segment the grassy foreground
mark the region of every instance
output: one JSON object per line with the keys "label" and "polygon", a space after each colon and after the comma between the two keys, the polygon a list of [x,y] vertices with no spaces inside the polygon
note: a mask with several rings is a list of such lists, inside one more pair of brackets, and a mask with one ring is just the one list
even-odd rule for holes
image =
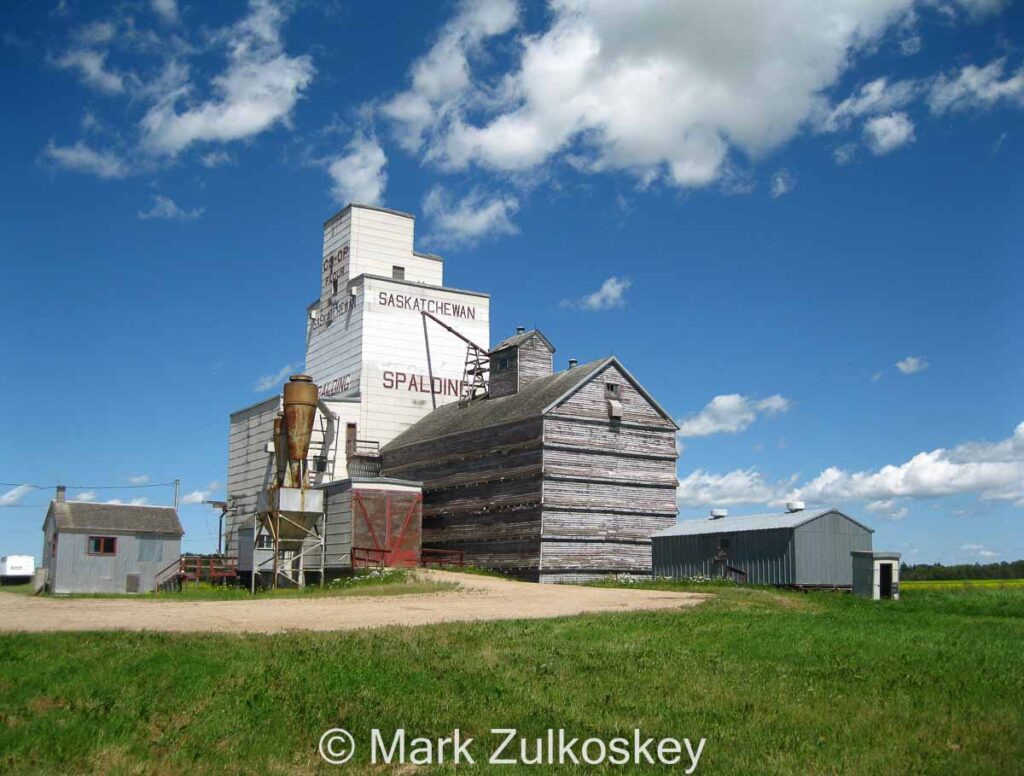
{"label": "grassy foreground", "polygon": [[979,580],[932,580],[900,581],[900,590],[955,590],[975,588],[987,588],[991,589],[1014,588],[1024,591],[1024,579],[983,579]]}
{"label": "grassy foreground", "polygon": [[[338,633],[253,636],[142,634],[21,634],[0,636],[0,770],[24,773],[81,772],[130,773],[328,773],[315,751],[321,731],[337,725],[353,731],[359,749],[349,771],[365,770],[370,728],[428,736],[449,735],[455,727],[476,738],[485,756],[498,740],[487,733],[493,727],[516,727],[523,735],[540,736],[549,728],[606,738],[641,728],[645,736],[708,738],[698,773],[1013,773],[1024,763],[1024,590],[908,591],[902,602],[870,602],[830,593],[802,594],[726,587],[708,604],[689,610]],[[501,773],[543,773],[547,768],[500,768]]]}

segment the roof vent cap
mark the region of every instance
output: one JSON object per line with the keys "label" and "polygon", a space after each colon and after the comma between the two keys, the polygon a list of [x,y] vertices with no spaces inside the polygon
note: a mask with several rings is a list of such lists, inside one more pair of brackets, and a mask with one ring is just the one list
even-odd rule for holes
{"label": "roof vent cap", "polygon": [[787,501],[786,504],[786,511],[789,513],[794,513],[802,511],[805,509],[805,502],[801,501]]}
{"label": "roof vent cap", "polygon": [[728,510],[723,508],[717,508],[715,509],[711,509],[710,514],[710,518],[711,520],[726,518],[728,515]]}
{"label": "roof vent cap", "polygon": [[568,368],[571,369],[576,368],[578,365],[578,360],[574,358],[573,359],[569,359],[568,364]]}
{"label": "roof vent cap", "polygon": [[516,329],[516,333],[517,335],[521,335],[525,333],[525,327],[521,326],[517,326]]}

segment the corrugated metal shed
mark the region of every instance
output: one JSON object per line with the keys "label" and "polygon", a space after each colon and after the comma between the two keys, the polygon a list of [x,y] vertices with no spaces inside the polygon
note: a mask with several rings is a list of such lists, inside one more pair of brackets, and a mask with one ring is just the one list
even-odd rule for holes
{"label": "corrugated metal shed", "polygon": [[657,576],[686,577],[700,575],[715,577],[724,576],[755,584],[819,587],[849,587],[852,583],[851,551],[871,550],[871,529],[836,509],[825,509],[681,522],[652,536],[653,573]]}

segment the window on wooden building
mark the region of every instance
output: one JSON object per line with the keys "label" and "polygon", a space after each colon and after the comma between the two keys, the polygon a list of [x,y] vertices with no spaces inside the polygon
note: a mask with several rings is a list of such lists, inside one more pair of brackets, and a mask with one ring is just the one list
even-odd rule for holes
{"label": "window on wooden building", "polygon": [[405,280],[405,269],[404,267],[396,265],[392,267],[392,275],[393,279],[400,280]]}
{"label": "window on wooden building", "polygon": [[505,357],[498,360],[497,371],[507,371],[510,366],[510,362],[509,358]]}
{"label": "window on wooden building", "polygon": [[115,555],[116,551],[117,541],[116,537],[102,536],[88,536],[87,551],[89,555]]}
{"label": "window on wooden building", "polygon": [[605,385],[606,398],[613,399],[618,399],[620,395],[620,387],[618,383],[607,382]]}

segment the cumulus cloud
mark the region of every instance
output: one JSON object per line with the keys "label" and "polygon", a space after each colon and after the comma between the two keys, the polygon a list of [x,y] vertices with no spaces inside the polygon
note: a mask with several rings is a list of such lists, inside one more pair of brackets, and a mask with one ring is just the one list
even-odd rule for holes
{"label": "cumulus cloud", "polygon": [[890,112],[909,103],[919,93],[919,85],[913,80],[902,80],[891,82],[887,77],[880,77],[862,86],[853,94],[846,98],[833,108],[820,123],[819,130],[832,132],[847,128],[855,119]]}
{"label": "cumulus cloud", "polygon": [[87,490],[78,493],[75,495],[74,500],[85,502],[92,502],[97,500],[98,496],[97,492],[93,490]]}
{"label": "cumulus cloud", "polygon": [[83,141],[79,141],[71,146],[59,146],[50,139],[44,152],[47,157],[61,167],[78,172],[90,173],[104,179],[123,178],[129,174],[129,166],[117,153],[107,150],[97,150],[89,146]]}
{"label": "cumulus cloud", "polygon": [[177,23],[180,19],[179,11],[176,0],[152,0],[151,5],[153,10],[164,23],[171,24]]}
{"label": "cumulus cloud", "polygon": [[678,433],[679,437],[698,437],[721,433],[737,433],[744,430],[754,423],[760,415],[774,416],[788,411],[793,404],[790,400],[778,394],[761,399],[752,399],[739,394],[716,395],[700,412],[682,419],[679,423],[680,428]]}
{"label": "cumulus cloud", "polygon": [[516,15],[508,10],[489,28],[467,24],[467,8],[493,4],[466,4],[427,55],[413,66],[412,86],[385,106],[406,146],[446,169],[463,169],[474,165],[505,172],[533,169],[558,156],[571,157],[579,170],[626,170],[646,184],[658,180],[685,187],[704,186],[726,177],[733,148],[755,158],[790,140],[811,117],[820,114],[824,91],[834,85],[858,53],[871,47],[913,8],[912,0],[884,0],[862,3],[743,3],[725,12],[719,2],[664,3],[648,0],[628,4],[610,0],[563,0],[551,4],[550,22],[541,33],[520,37],[519,55],[511,69],[490,82],[474,82],[469,55],[489,37],[514,28]]}
{"label": "cumulus cloud", "polygon": [[185,210],[179,207],[171,198],[160,195],[154,195],[154,203],[149,211],[138,211],[138,217],[143,220],[153,219],[170,220],[193,220],[199,218],[205,210],[201,207],[190,210]]}
{"label": "cumulus cloud", "polygon": [[231,155],[223,150],[219,149],[200,155],[200,163],[207,168],[213,168],[231,163],[232,159]]}
{"label": "cumulus cloud", "polygon": [[394,120],[399,143],[411,153],[420,150],[429,129],[435,131],[445,118],[458,112],[472,85],[469,61],[470,55],[478,53],[483,42],[492,37],[507,32],[517,25],[519,12],[516,0],[464,0],[455,16],[445,26],[427,54],[417,60],[411,68],[410,87],[388,101],[382,108],[384,115]]}
{"label": "cumulus cloud", "polygon": [[585,295],[575,300],[564,300],[560,303],[562,307],[593,311],[598,311],[621,307],[626,304],[625,293],[632,285],[632,281],[627,278],[620,278],[613,276],[605,280],[600,288],[596,291]]}
{"label": "cumulus cloud", "polygon": [[986,500],[1012,501],[1024,507],[1024,423],[1020,423],[1011,437],[995,443],[979,442],[966,443],[951,449],[940,448],[929,452],[921,452],[902,464],[888,465],[873,471],[849,472],[837,467],[829,467],[814,479],[793,491],[791,497],[817,503],[865,500],[877,502],[900,498],[929,498],[974,493]]}
{"label": "cumulus cloud", "polygon": [[261,376],[256,382],[254,386],[254,391],[258,392],[275,391],[281,390],[282,385],[285,381],[294,371],[294,365],[286,364],[277,373]]}
{"label": "cumulus cloud", "polygon": [[133,498],[126,502],[120,499],[115,498],[102,502],[104,504],[119,505],[144,506],[149,504],[149,499],[142,497],[136,497],[138,498]]}
{"label": "cumulus cloud", "polygon": [[969,109],[989,109],[999,102],[1004,101],[1017,106],[1024,106],[1024,66],[1020,67],[1011,76],[1003,77],[1006,62],[1005,58],[999,58],[983,67],[969,65],[951,73],[940,75],[932,84],[928,97],[928,105],[933,113],[939,114],[951,111],[961,111]]}
{"label": "cumulus cloud", "polygon": [[454,197],[442,186],[437,185],[430,190],[424,200],[423,209],[432,226],[432,236],[428,239],[443,245],[471,245],[488,236],[514,234],[519,231],[510,219],[519,208],[518,198],[508,195],[488,195],[476,188],[460,200]]}
{"label": "cumulus cloud", "polygon": [[181,504],[201,504],[208,500],[210,493],[209,491],[201,490],[197,490],[184,494],[181,498]]}
{"label": "cumulus cloud", "polygon": [[928,361],[923,356],[909,356],[895,363],[895,366],[902,374],[907,375],[919,373],[928,369],[930,365]]}
{"label": "cumulus cloud", "polygon": [[[248,15],[218,36],[228,49],[228,65],[226,70],[212,79],[214,96],[201,102],[193,99],[194,85],[184,78],[188,71],[179,66],[170,68],[174,78],[168,78],[169,91],[161,96],[141,121],[144,146],[153,153],[173,156],[196,142],[225,142],[243,139],[263,132],[279,123],[287,123],[295,106],[315,74],[310,56],[290,56],[285,53],[281,36],[285,15],[282,9],[268,0],[250,0]],[[184,110],[179,111],[180,103],[185,103]]]}
{"label": "cumulus cloud", "polygon": [[0,495],[0,506],[7,506],[15,504],[19,502],[34,489],[31,485],[23,484],[14,487]]}
{"label": "cumulus cloud", "polygon": [[329,160],[328,171],[333,180],[332,195],[338,203],[344,205],[352,202],[376,205],[382,204],[387,178],[385,169],[387,161],[385,153],[375,138],[359,136],[348,143],[345,155]]}
{"label": "cumulus cloud", "polygon": [[968,555],[972,557],[985,559],[998,557],[1001,553],[987,549],[983,544],[970,543],[961,546],[960,550]]}
{"label": "cumulus cloud", "polygon": [[909,514],[909,509],[905,506],[900,506],[896,499],[883,499],[870,502],[865,505],[865,509],[886,518],[894,521],[901,520]]}
{"label": "cumulus cloud", "polygon": [[755,468],[734,470],[721,475],[698,469],[680,481],[677,493],[678,503],[682,506],[727,506],[737,504],[765,504],[777,501],[785,491],[789,483],[773,483],[766,481]]}
{"label": "cumulus cloud", "polygon": [[71,50],[53,60],[53,64],[60,68],[76,71],[86,85],[99,91],[111,94],[117,94],[125,91],[125,80],[122,75],[106,68],[106,52],[85,48]]}
{"label": "cumulus cloud", "polygon": [[141,474],[128,477],[127,480],[130,484],[135,485],[143,485],[148,483],[151,477],[147,474]]}
{"label": "cumulus cloud", "polygon": [[879,116],[867,120],[864,125],[865,138],[872,153],[878,156],[887,154],[903,146],[913,142],[915,138],[913,122],[905,112],[896,112]]}
{"label": "cumulus cloud", "polygon": [[796,179],[789,170],[782,168],[775,173],[772,177],[770,187],[771,198],[776,199],[792,191],[796,184]]}

